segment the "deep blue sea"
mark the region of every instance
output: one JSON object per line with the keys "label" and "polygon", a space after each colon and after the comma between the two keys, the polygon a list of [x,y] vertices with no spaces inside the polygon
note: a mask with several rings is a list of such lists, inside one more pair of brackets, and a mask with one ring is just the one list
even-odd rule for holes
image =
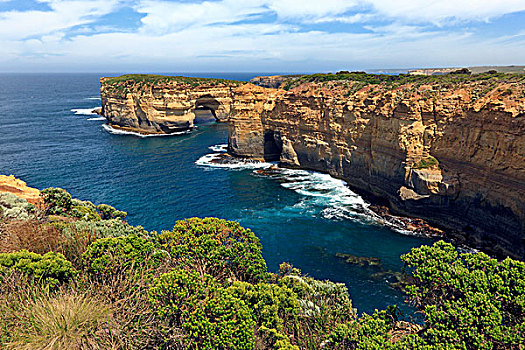
{"label": "deep blue sea", "polygon": [[[0,173],[17,176],[36,188],[59,187],[67,189],[74,197],[98,203],[107,203],[128,212],[127,222],[153,230],[171,229],[175,221],[183,218],[213,216],[238,221],[255,232],[263,244],[263,253],[270,270],[277,271],[280,263],[284,261],[291,263],[313,277],[347,283],[353,305],[361,312],[369,313],[392,304],[403,305],[404,295],[388,286],[388,276],[376,274],[382,271],[401,271],[402,265],[399,256],[414,247],[431,243],[429,239],[406,235],[382,225],[367,207],[367,203],[347,188],[343,182],[323,174],[294,170],[283,170],[271,176],[258,174],[254,166],[240,164],[233,168],[218,168],[205,165],[227,140],[227,126],[223,124],[200,125],[189,134],[165,137],[141,137],[111,133],[103,128],[104,120],[89,112],[100,105],[99,80],[102,74],[0,74]],[[337,253],[381,258],[382,268],[351,265],[336,257]],[[246,80],[258,74],[195,74],[199,76]],[[403,306],[410,313],[410,308]]]}

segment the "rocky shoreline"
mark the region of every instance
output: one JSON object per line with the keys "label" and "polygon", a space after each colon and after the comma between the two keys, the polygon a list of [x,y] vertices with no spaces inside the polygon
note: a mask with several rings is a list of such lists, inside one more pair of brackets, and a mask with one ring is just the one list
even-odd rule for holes
{"label": "rocky shoreline", "polygon": [[[147,133],[169,133],[173,115],[181,116],[185,130],[190,129],[197,109],[206,108],[229,126],[228,152],[231,156],[245,159],[278,161],[282,166],[320,171],[344,180],[358,193],[381,199],[377,213],[417,231],[427,222],[443,228],[458,240],[472,246],[490,250],[499,256],[525,257],[525,127],[525,86],[523,76],[486,73],[475,76],[461,74],[435,77],[369,75],[361,72],[261,79],[258,83],[280,87],[276,89],[247,84],[201,80],[197,83],[175,81],[140,84],[135,80],[120,79],[116,84],[101,78],[102,112],[110,124]],[[419,219],[393,219],[397,215]]]}

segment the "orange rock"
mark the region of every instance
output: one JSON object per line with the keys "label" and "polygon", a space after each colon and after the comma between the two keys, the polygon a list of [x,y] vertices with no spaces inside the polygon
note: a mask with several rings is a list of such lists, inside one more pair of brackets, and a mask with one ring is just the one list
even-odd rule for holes
{"label": "orange rock", "polygon": [[22,198],[35,205],[40,205],[42,202],[39,189],[28,187],[25,182],[21,180],[16,178],[12,175],[8,176],[4,175],[0,175],[0,192],[6,192],[11,193],[15,195],[20,198]]}

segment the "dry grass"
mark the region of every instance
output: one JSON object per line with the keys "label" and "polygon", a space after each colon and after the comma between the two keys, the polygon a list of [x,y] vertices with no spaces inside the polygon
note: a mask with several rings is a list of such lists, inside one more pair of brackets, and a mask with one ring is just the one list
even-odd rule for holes
{"label": "dry grass", "polygon": [[[48,350],[69,349],[73,350],[96,349],[154,349],[164,346],[166,334],[162,332],[163,326],[151,308],[147,291],[148,280],[151,280],[153,271],[145,271],[139,276],[131,271],[124,271],[120,273],[102,277],[83,274],[68,284],[62,286],[57,290],[52,290],[16,271],[0,274],[0,345],[0,349],[43,349]],[[183,349],[183,334],[172,327],[169,333],[173,339],[168,340],[172,349]]]}
{"label": "dry grass", "polygon": [[57,225],[50,224],[44,220],[36,219],[24,221],[8,221],[3,223],[0,227],[0,252],[13,252],[25,249],[40,254],[44,254],[50,251],[53,251],[61,253],[76,266],[79,267],[79,260],[83,253],[90,244],[96,240],[96,233],[92,232],[78,231],[73,228],[68,236],[62,233],[62,229]]}

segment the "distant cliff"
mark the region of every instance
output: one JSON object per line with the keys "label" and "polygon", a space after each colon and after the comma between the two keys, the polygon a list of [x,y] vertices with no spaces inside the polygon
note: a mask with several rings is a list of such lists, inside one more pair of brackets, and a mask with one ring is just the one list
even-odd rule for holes
{"label": "distant cliff", "polygon": [[111,126],[146,134],[167,134],[193,129],[195,118],[207,111],[214,118],[219,121],[226,121],[229,115],[232,101],[232,89],[241,84],[240,82],[217,79],[210,79],[145,75],[125,75],[120,77],[100,79],[101,85],[102,115],[104,115]]}
{"label": "distant cliff", "polygon": [[196,110],[202,108],[212,111],[218,121],[229,121],[228,152],[236,156],[279,161],[284,166],[324,171],[345,180],[355,189],[387,200],[397,212],[419,217],[461,232],[469,244],[504,254],[525,258],[525,76],[499,74],[424,76],[386,76],[341,72],[341,74],[320,74],[305,76],[259,78],[256,82],[266,85],[278,82],[280,90],[236,82],[174,77],[143,77],[144,81],[122,78],[101,78],[103,113],[110,124],[126,128],[134,128],[143,132],[166,133],[192,128]]}
{"label": "distant cliff", "polygon": [[525,110],[524,77],[502,75],[380,78],[363,74],[319,75],[297,79],[287,84],[290,91],[246,88],[242,93],[238,90],[230,119],[229,151],[234,155],[280,161],[282,165],[323,171],[344,179],[354,188],[386,199],[399,212],[424,218],[447,227],[461,230],[471,245],[479,245],[504,254],[509,251],[523,258],[525,253]]}

